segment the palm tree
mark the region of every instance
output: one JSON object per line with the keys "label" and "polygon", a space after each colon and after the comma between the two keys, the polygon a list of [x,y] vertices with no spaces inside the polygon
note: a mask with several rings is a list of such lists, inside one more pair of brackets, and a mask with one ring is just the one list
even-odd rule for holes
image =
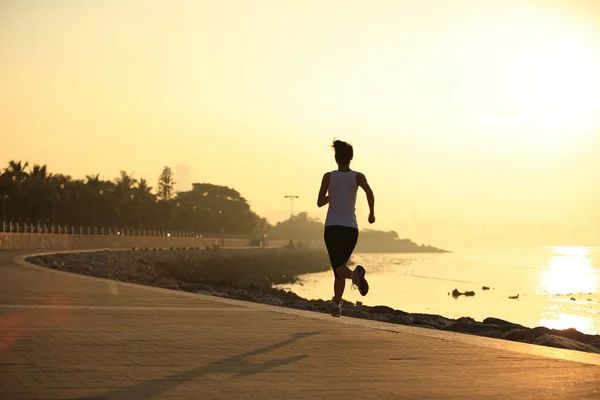
{"label": "palm tree", "polygon": [[5,183],[4,188],[5,194],[10,200],[10,208],[12,217],[16,217],[17,222],[24,215],[23,210],[23,201],[25,198],[25,194],[23,188],[23,184],[28,176],[26,169],[29,164],[26,162],[11,160],[5,171]]}
{"label": "palm tree", "polygon": [[118,211],[120,225],[130,226],[135,218],[133,215],[135,208],[132,203],[134,199],[134,194],[132,191],[138,181],[125,171],[120,171],[120,177],[115,179],[116,186],[115,189],[115,193],[119,202]]}
{"label": "palm tree", "polygon": [[49,179],[52,175],[47,173],[47,166],[45,165],[34,164],[33,168],[31,168],[29,173],[28,176],[29,178],[41,180],[45,180]]}
{"label": "palm tree", "polygon": [[137,189],[140,194],[151,194],[153,188],[150,186],[148,184],[147,180],[143,178],[141,178],[137,185]]}
{"label": "palm tree", "polygon": [[58,174],[53,176],[51,180],[52,184],[52,202],[53,206],[52,217],[52,221],[53,225],[56,225],[56,205],[57,201],[65,203],[68,201],[69,195],[69,190],[64,190],[71,181],[71,176],[62,174]]}
{"label": "palm tree", "polygon": [[125,171],[120,171],[120,177],[116,179],[117,188],[118,190],[122,190],[126,193],[127,192],[134,187],[137,182],[138,181],[131,176]]}
{"label": "palm tree", "polygon": [[11,176],[13,181],[18,183],[22,183],[26,179],[28,175],[25,169],[29,166],[29,163],[21,161],[17,162],[13,160],[9,162],[9,166],[7,170]]}
{"label": "palm tree", "polygon": [[103,194],[103,190],[101,189],[102,185],[99,174],[93,175],[86,175],[86,185],[91,194],[92,200],[92,226],[95,227],[96,225],[96,200],[97,196]]}
{"label": "palm tree", "polygon": [[26,197],[24,202],[28,207],[27,214],[31,222],[40,222],[47,214],[49,210],[48,206],[52,199],[53,193],[53,189],[51,181],[52,175],[47,172],[47,166],[45,165],[34,164],[33,168],[30,169],[28,177],[24,183],[24,192]]}

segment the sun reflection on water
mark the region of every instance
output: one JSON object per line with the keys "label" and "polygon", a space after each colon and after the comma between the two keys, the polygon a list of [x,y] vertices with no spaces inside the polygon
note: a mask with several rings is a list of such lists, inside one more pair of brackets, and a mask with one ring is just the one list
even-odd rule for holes
{"label": "sun reflection on water", "polygon": [[598,329],[595,312],[597,313],[594,309],[587,307],[569,307],[565,302],[576,304],[576,302],[586,301],[591,295],[599,292],[599,273],[592,264],[591,249],[584,247],[554,247],[553,249],[556,253],[540,273],[538,290],[538,294],[559,295],[554,298],[552,306],[547,307],[538,325],[554,329],[563,329],[574,328],[581,332],[592,332]]}
{"label": "sun reflection on water", "polygon": [[554,248],[559,255],[552,257],[547,266],[540,274],[540,287],[541,291],[551,294],[567,294],[590,293],[598,291],[598,275],[596,270],[592,266],[589,256],[589,249],[582,247],[567,248]]}
{"label": "sun reflection on water", "polygon": [[581,332],[590,332],[594,330],[594,319],[580,315],[567,314],[561,313],[562,314],[557,314],[553,317],[549,318],[542,318],[539,325],[552,329],[556,329],[561,330],[565,329],[574,328]]}

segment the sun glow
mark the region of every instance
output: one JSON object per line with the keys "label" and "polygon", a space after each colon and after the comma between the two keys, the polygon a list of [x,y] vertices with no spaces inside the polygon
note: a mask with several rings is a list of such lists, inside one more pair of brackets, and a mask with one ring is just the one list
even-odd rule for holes
{"label": "sun glow", "polygon": [[540,281],[541,289],[549,294],[567,294],[590,293],[595,291],[598,285],[598,277],[597,273],[592,267],[590,258],[588,257],[589,251],[583,247],[559,247],[555,249],[559,255],[555,256],[550,260],[546,269],[541,272]]}
{"label": "sun glow", "polygon": [[581,332],[588,332],[592,329],[594,324],[592,318],[587,317],[578,315],[564,314],[559,314],[552,318],[545,318],[541,319],[539,325],[553,329],[558,329],[560,330],[565,329],[574,328]]}

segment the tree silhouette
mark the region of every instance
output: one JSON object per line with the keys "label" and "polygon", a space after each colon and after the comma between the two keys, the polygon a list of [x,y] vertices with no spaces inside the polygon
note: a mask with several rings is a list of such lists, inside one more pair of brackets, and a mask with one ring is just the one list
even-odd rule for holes
{"label": "tree silhouette", "polygon": [[165,166],[161,174],[158,179],[157,191],[157,195],[159,199],[164,200],[169,200],[173,198],[174,188],[175,183],[172,171],[170,167]]}
{"label": "tree silhouette", "polygon": [[0,172],[0,201],[6,196],[7,221],[23,224],[50,224],[114,228],[177,230],[186,230],[200,232],[222,232],[229,234],[265,233],[270,227],[267,221],[254,213],[240,193],[233,189],[223,186],[196,183],[190,191],[174,194],[174,181],[171,169],[166,166],[159,180],[158,195],[153,194],[153,189],[144,177],[137,180],[123,170],[115,180],[102,180],[99,174],[91,174],[80,180],[64,174],[51,174],[46,166],[35,164],[28,170],[28,162],[12,161]]}

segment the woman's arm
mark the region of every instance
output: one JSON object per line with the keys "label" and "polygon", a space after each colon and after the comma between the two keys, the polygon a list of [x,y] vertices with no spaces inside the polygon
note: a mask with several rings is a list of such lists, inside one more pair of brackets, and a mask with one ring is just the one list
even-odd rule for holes
{"label": "woman's arm", "polygon": [[318,207],[322,207],[327,204],[328,204],[329,200],[329,196],[327,196],[327,192],[329,187],[330,179],[330,173],[328,172],[329,173],[325,173],[322,179],[321,186],[319,191],[317,203]]}
{"label": "woman's arm", "polygon": [[369,223],[375,223],[374,208],[374,202],[375,204],[374,194],[367,180],[365,175],[361,173],[357,173],[357,183],[365,192],[367,199],[370,211],[369,218]]}

